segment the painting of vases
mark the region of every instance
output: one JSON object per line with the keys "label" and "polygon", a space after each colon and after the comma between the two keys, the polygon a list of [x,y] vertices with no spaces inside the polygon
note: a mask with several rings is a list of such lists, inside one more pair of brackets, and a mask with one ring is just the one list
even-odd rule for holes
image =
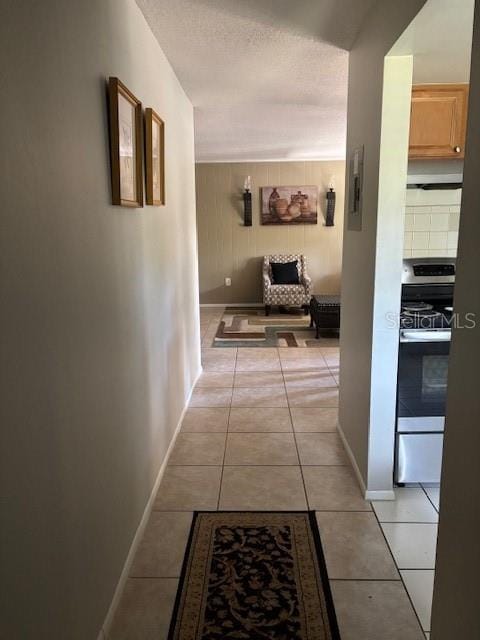
{"label": "painting of vases", "polygon": [[275,187],[261,187],[261,224],[287,225],[298,224],[317,224],[318,190],[318,186],[287,186]]}

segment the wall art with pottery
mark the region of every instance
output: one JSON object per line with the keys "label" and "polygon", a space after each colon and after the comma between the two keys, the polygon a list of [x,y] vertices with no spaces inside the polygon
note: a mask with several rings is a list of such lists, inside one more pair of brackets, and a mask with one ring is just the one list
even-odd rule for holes
{"label": "wall art with pottery", "polygon": [[284,186],[276,187],[261,187],[261,224],[287,225],[298,224],[317,224],[318,190],[318,186]]}

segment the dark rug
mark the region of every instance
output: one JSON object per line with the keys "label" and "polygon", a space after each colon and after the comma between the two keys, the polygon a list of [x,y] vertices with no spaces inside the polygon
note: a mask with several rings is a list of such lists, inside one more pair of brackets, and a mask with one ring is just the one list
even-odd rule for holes
{"label": "dark rug", "polygon": [[340,640],[316,520],[313,512],[195,512],[168,640]]}

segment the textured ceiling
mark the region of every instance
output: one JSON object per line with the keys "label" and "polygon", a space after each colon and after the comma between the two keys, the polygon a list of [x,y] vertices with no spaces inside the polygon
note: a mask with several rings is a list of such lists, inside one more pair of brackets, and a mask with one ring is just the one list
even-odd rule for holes
{"label": "textured ceiling", "polygon": [[195,133],[196,155],[198,161],[284,160],[292,159],[343,159],[345,152],[348,51],[366,15],[376,0],[136,0],[195,108]]}

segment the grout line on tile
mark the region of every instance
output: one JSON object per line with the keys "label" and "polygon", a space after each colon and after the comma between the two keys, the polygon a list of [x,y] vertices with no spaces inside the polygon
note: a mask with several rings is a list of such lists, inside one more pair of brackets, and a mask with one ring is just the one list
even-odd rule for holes
{"label": "grout line on tile", "polygon": [[425,487],[421,484],[420,485],[420,486],[422,489],[428,500],[431,504],[437,513],[438,514],[439,514],[439,510],[432,500],[431,499],[427,492]]}
{"label": "grout line on tile", "polygon": [[[308,510],[310,510],[310,505],[306,488],[303,470],[303,466],[302,464],[297,441],[296,432],[293,425],[293,415],[292,417],[290,402],[288,402],[288,408],[292,429],[293,436],[296,450],[299,462],[300,472],[302,480],[302,484],[304,492],[306,505]],[[282,376],[284,381],[284,385],[286,389],[285,377],[284,372],[282,366]],[[287,401],[288,399],[288,392],[287,394]]]}
{"label": "grout line on tile", "polygon": [[438,525],[438,522],[425,521],[425,520],[421,521],[397,520],[393,521],[387,520],[379,520],[380,524],[413,524],[418,525],[416,524],[429,525]]}
{"label": "grout line on tile", "polygon": [[[344,464],[304,464],[301,466],[308,467],[349,467],[351,466],[348,462]],[[328,432],[331,433],[333,432]]]}
{"label": "grout line on tile", "polygon": [[128,580],[177,580],[178,582],[179,576],[128,576]]}
{"label": "grout line on tile", "polygon": [[[221,494],[222,493],[223,477],[225,465],[226,450],[228,442],[229,429],[231,412],[232,408],[233,398],[233,388],[232,390],[232,395],[231,395],[227,421],[227,429],[225,439],[225,444],[222,463],[220,480],[218,496],[217,503],[217,512],[220,508]],[[233,378],[233,382],[235,381],[236,369],[236,365],[238,357],[238,348],[235,352],[235,357]]]}
{"label": "grout line on tile", "polygon": [[[330,468],[334,467],[339,468],[349,467],[351,465],[345,464],[341,465],[337,464],[333,464],[327,465],[323,464],[311,465],[302,465],[298,463],[294,464],[274,464],[268,463],[266,464],[226,464],[222,466],[249,467],[261,467],[265,466],[274,467],[295,467],[297,466]],[[220,464],[206,464],[192,463],[190,464],[170,464],[169,467],[194,467],[198,466],[203,467],[220,467]],[[230,433],[241,435],[246,432],[232,432]],[[284,435],[288,434],[292,434],[292,432],[277,432]],[[252,433],[259,433],[268,435],[269,432],[249,432]],[[420,523],[423,524],[436,524],[434,523]],[[203,432],[207,434],[212,432]],[[227,432],[219,432],[223,434]]]}
{"label": "grout line on tile", "polygon": [[[387,582],[396,583],[401,582],[401,578],[396,579],[388,578],[329,578],[329,581],[342,582]],[[352,511],[347,513],[353,513]],[[367,512],[362,512],[365,513]]]}

